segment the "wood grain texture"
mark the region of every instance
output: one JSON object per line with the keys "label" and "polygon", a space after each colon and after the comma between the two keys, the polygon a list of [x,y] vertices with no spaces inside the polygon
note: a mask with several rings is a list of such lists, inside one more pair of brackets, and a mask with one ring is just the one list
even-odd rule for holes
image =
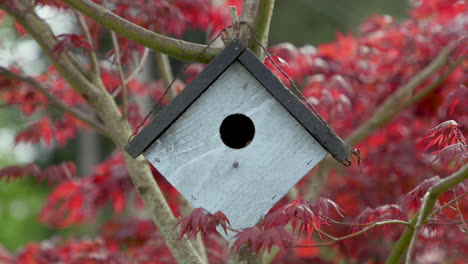
{"label": "wood grain texture", "polygon": [[272,94],[299,123],[334,157],[338,162],[345,163],[351,154],[352,147],[347,144],[338,136],[335,133],[330,126],[323,121],[308,109],[305,104],[300,101],[289,89],[285,89],[285,87],[280,81],[250,50],[245,50],[239,57],[237,60]]}
{"label": "wood grain texture", "polygon": [[195,100],[204,93],[207,88],[229,67],[246,48],[237,40],[234,40],[233,42],[209,63],[202,73],[197,76],[178,96],[174,98],[168,106],[162,109],[154,119],[134,138],[129,143],[125,148],[128,153],[134,158],[140,155],[145,150],[161,135],[166,131],[179,116],[187,109],[188,109]]}
{"label": "wood grain texture", "polygon": [[[239,229],[255,225],[279,199],[323,158],[327,152],[303,127],[239,62],[235,62],[211,85],[212,86],[187,109],[144,153],[145,157],[164,175],[171,184],[191,202],[194,207],[202,207],[213,213],[219,210],[223,211],[230,220],[233,228]],[[249,145],[241,149],[233,149],[225,146],[220,137],[219,129],[222,122],[228,115],[240,113],[251,118],[255,126],[255,136]]]}

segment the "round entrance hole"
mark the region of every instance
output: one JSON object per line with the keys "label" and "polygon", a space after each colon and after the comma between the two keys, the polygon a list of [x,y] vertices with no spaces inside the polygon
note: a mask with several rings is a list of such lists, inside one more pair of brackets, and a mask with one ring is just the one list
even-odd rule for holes
{"label": "round entrance hole", "polygon": [[220,135],[222,140],[228,147],[236,149],[240,149],[245,147],[250,144],[250,143],[254,137],[255,132],[255,128],[253,123],[251,119],[243,114],[232,114],[225,118],[222,123],[220,127]]}

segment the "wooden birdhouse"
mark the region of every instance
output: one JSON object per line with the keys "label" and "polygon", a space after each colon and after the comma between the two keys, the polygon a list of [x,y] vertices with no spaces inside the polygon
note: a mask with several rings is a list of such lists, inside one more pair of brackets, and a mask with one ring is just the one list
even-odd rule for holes
{"label": "wooden birdhouse", "polygon": [[340,162],[345,162],[350,153],[349,147],[317,116],[313,113],[292,93],[278,79],[253,53],[235,39],[229,46],[209,63],[205,69],[126,146],[127,151],[133,158],[143,154],[172,185],[196,208],[201,207],[213,213],[220,210],[228,217],[233,228],[240,229],[255,225],[272,207],[280,199],[329,152]]}

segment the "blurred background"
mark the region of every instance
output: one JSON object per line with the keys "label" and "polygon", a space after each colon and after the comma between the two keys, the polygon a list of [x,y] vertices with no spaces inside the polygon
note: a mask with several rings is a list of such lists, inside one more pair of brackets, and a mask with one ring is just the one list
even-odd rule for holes
{"label": "blurred background", "polygon": [[[333,41],[337,32],[353,34],[358,31],[358,25],[374,14],[389,15],[399,20],[405,17],[409,4],[408,0],[277,0],[272,21],[270,35],[270,44],[289,42],[297,46],[309,44],[316,45]],[[25,144],[14,145],[15,132],[25,127],[34,119],[34,115],[26,120],[13,107],[5,107],[0,100],[0,168],[16,164],[37,163],[42,167],[64,161],[75,161],[81,176],[91,172],[93,165],[104,159],[113,150],[109,144],[92,132],[82,131],[79,136],[62,150],[57,148],[46,148]],[[9,251],[14,251],[29,241],[38,241],[59,234],[64,236],[85,233],[92,234],[92,227],[83,227],[60,231],[49,228],[37,221],[36,216],[44,203],[50,188],[46,183],[39,183],[33,179],[29,178],[9,183],[0,180],[0,241]],[[47,61],[34,41],[18,39],[12,21],[6,20],[0,26],[0,34],[2,41],[0,45],[0,65],[6,66],[15,61],[19,61],[18,65],[28,74],[38,74],[44,71],[47,65]],[[56,35],[75,30],[69,15],[46,8],[42,8],[37,11],[51,25]],[[206,37],[199,32],[191,32],[185,35],[185,39],[203,41]],[[148,69],[145,70],[146,78],[157,78],[153,63],[148,63]],[[176,61],[171,61],[176,74],[182,64]]]}

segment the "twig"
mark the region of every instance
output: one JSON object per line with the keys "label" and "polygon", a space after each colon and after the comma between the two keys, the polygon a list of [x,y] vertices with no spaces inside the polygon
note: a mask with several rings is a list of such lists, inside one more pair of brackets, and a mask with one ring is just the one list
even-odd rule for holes
{"label": "twig", "polygon": [[93,75],[94,81],[99,80],[100,80],[101,76],[99,64],[96,53],[94,49],[95,45],[89,30],[89,28],[82,14],[81,14],[76,11],[73,13],[75,13],[76,19],[79,25],[82,32],[85,36],[88,42],[94,48],[92,49],[87,51],[89,62],[90,60],[91,67],[91,71]]}
{"label": "twig", "polygon": [[[427,66],[389,97],[383,103],[366,122],[353,131],[351,135],[347,137],[345,141],[352,145],[356,145],[379,128],[390,122],[399,113],[413,104],[421,100],[431,93],[436,88],[452,73],[461,62],[461,58],[450,65],[448,69],[433,82],[425,87],[422,91],[406,100],[403,99],[422,83],[434,75],[434,73],[445,66],[449,59],[452,50],[466,38],[461,38],[442,50],[436,58]],[[325,184],[329,169],[335,161],[329,156],[322,161],[319,170],[320,173],[311,182],[314,186],[308,188],[307,199],[314,200],[319,194]]]}
{"label": "twig", "polygon": [[46,97],[50,103],[63,111],[68,113],[80,120],[91,127],[95,129],[102,135],[107,136],[107,132],[105,128],[96,120],[84,113],[78,109],[73,107],[66,104],[60,99],[48,91],[48,89],[34,79],[30,77],[26,77],[15,73],[5,68],[0,66],[0,74],[10,79],[21,81],[31,86]]}
{"label": "twig", "polygon": [[[145,64],[149,56],[150,49],[149,49],[145,47],[143,54],[138,64],[135,68],[133,72],[125,79],[124,84],[127,85],[141,70]],[[122,85],[118,87],[112,94],[113,97],[117,96],[117,95],[122,89]]]}
{"label": "twig", "polygon": [[156,51],[155,56],[155,57],[157,65],[157,69],[161,78],[164,87],[170,87],[169,94],[168,92],[166,98],[169,102],[170,101],[178,94],[174,85],[170,85],[174,79],[169,60],[168,56],[164,54],[157,52]]}
{"label": "twig", "polygon": [[138,64],[135,68],[133,72],[126,78],[124,83],[126,84],[136,76],[141,70],[145,64],[147,60],[149,53],[150,49],[149,49],[145,47],[144,50],[143,54]]}
{"label": "twig", "polygon": [[322,231],[317,229],[318,232],[328,237],[331,241],[321,243],[311,244],[300,244],[290,246],[292,247],[322,247],[329,246],[343,240],[349,239],[360,235],[376,227],[390,224],[407,225],[410,223],[404,221],[398,220],[386,220],[384,221],[383,221],[371,223],[366,227],[354,233],[345,236],[339,237],[334,237]]}
{"label": "twig", "polygon": [[[262,61],[265,55],[260,45],[257,45],[257,40],[264,46],[268,46],[268,38],[270,26],[271,19],[275,2],[274,0],[245,0],[243,6],[240,21],[244,26],[241,26],[240,33],[240,38]],[[253,33],[256,36],[252,37]],[[252,28],[253,30],[249,29]]]}
{"label": "twig", "polygon": [[[416,224],[414,227],[414,233],[411,239],[408,249],[405,261],[406,264],[410,264],[414,249],[417,237],[422,227],[424,219],[424,213],[419,213],[417,219]],[[423,211],[427,210],[428,201],[430,193],[431,192],[427,192],[424,196],[422,200],[422,204],[421,211]]]}
{"label": "twig", "polygon": [[[463,216],[462,211],[461,213],[460,207],[458,201],[458,199],[455,199],[456,209],[456,210],[458,213],[460,217],[462,223],[464,227],[464,232],[468,232],[468,228]],[[452,191],[455,198],[457,198],[456,195],[455,191]]]}
{"label": "twig", "polygon": [[230,39],[232,40],[234,38],[239,38],[240,25],[240,21],[238,15],[238,11],[236,6],[230,6],[229,9],[232,22],[233,31],[233,35]]}
{"label": "twig", "polygon": [[111,35],[112,41],[115,53],[115,59],[117,66],[119,75],[121,82],[122,91],[123,93],[122,97],[123,118],[126,119],[127,117],[128,112],[127,101],[128,100],[127,95],[127,90],[125,82],[125,79],[122,67],[121,60],[120,48],[119,47],[117,38],[116,34],[112,30]]}
{"label": "twig", "polygon": [[[431,211],[435,205],[439,196],[450,189],[468,178],[468,164],[466,164],[457,171],[439,182],[430,188],[424,197],[423,203],[420,210],[410,222],[410,227],[409,225],[396,244],[386,262],[386,264],[397,264],[403,256],[405,251],[407,250],[413,240],[415,240],[418,234],[416,231],[418,222],[423,223],[419,221],[420,216],[423,222],[431,213]],[[411,259],[410,253],[414,250],[409,248],[406,260]],[[414,247],[415,243],[414,241],[412,245]]]}
{"label": "twig", "polygon": [[[91,105],[105,123],[105,129],[112,132],[109,136],[122,154],[135,187],[148,209],[147,212],[151,216],[159,231],[162,235],[166,244],[174,257],[180,263],[188,263],[199,264],[203,263],[198,254],[194,249],[190,242],[185,239],[178,240],[179,234],[178,228],[174,228],[177,222],[161,190],[156,183],[147,161],[142,157],[134,159],[127,154],[124,149],[128,139],[133,133],[127,120],[121,118],[121,113],[112,97],[105,93],[82,74],[72,62],[70,58],[70,54],[63,53],[60,57],[55,56],[51,51],[58,42],[49,26],[40,18],[35,13],[31,3],[26,6],[22,5],[29,1],[15,1],[17,8],[12,9],[2,1],[0,1],[0,8],[4,9],[15,18],[38,43],[50,60],[56,67],[61,76]],[[29,8],[29,12],[23,11]]]}
{"label": "twig", "polygon": [[[361,224],[353,223],[340,222],[332,219],[328,219],[330,223],[341,225],[352,226],[362,226],[364,227],[372,225],[374,223],[365,223]],[[410,224],[406,221],[394,219],[389,219],[385,221],[391,221],[394,223],[398,223],[403,225],[407,225]]]}
{"label": "twig", "polygon": [[443,73],[438,78],[428,85],[421,91],[417,94],[412,97],[405,102],[403,104],[398,110],[400,111],[408,107],[413,104],[418,102],[423,99],[446,80],[449,75],[466,59],[466,56],[460,56],[459,58],[449,65],[448,69]]}
{"label": "twig", "polygon": [[[352,146],[360,142],[374,131],[390,121],[396,115],[410,105],[416,100],[420,100],[436,87],[435,85],[429,85],[428,92],[424,92],[425,88],[419,95],[412,96],[418,99],[404,99],[410,94],[421,84],[446,65],[450,57],[452,50],[459,44],[461,40],[459,40],[444,48],[443,48],[436,58],[416,75],[389,97],[385,101],[375,112],[373,116],[352,133],[345,141],[349,142]],[[435,83],[439,84],[445,80],[450,72],[449,70],[446,74],[441,75]]]}
{"label": "twig", "polygon": [[[89,0],[63,0],[63,2],[71,6],[103,26],[117,33],[122,36],[132,40],[147,47],[161,52],[178,59],[185,60],[190,60],[202,52],[206,47],[206,45],[197,44],[169,37],[155,33],[120,17],[116,15],[109,10]],[[197,61],[205,63],[209,62],[213,57],[220,53],[221,48],[208,48],[203,55],[198,57]]]}
{"label": "twig", "polygon": [[428,215],[427,219],[431,219],[432,218],[444,209],[450,206],[454,203],[456,202],[460,199],[464,197],[464,196],[468,194],[468,192],[465,192],[465,193],[446,203],[442,206],[435,210],[430,214]]}

